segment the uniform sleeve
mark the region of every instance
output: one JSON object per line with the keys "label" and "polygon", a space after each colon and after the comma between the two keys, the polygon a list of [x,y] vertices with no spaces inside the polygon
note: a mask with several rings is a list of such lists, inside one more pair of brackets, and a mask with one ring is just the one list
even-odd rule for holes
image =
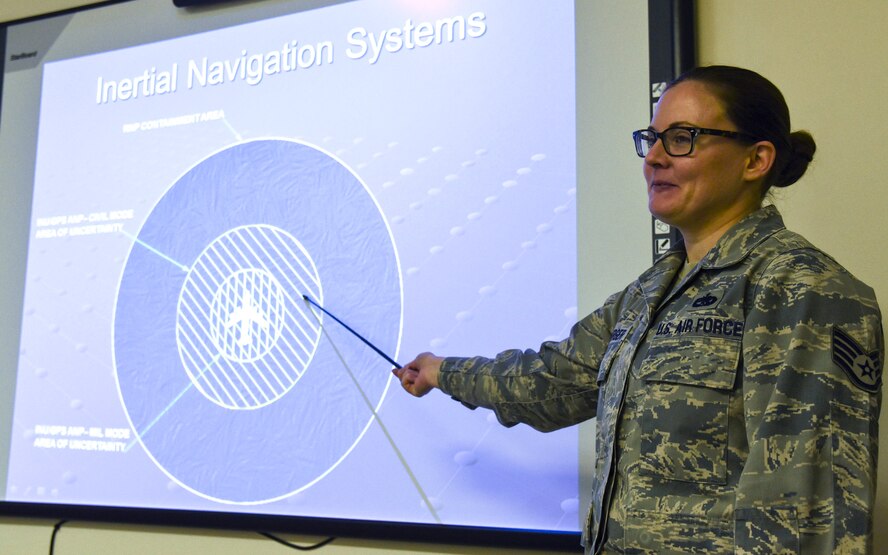
{"label": "uniform sleeve", "polygon": [[748,456],[740,477],[735,506],[735,553],[869,553],[872,549],[872,532],[877,460],[878,420],[881,396],[881,370],[884,359],[884,340],[880,315],[873,291],[852,277],[833,260],[816,251],[802,250],[775,259],[755,286],[743,341],[744,370],[741,384]]}
{"label": "uniform sleeve", "polygon": [[523,422],[540,431],[550,431],[578,423],[595,416],[598,396],[597,371],[611,336],[621,293],[608,298],[606,304],[574,325],[568,337],[560,342],[545,342],[538,351],[506,350],[492,359],[482,357],[462,358],[449,357],[444,360],[439,377],[441,390],[468,404],[482,406],[494,410],[500,422],[508,427]]}

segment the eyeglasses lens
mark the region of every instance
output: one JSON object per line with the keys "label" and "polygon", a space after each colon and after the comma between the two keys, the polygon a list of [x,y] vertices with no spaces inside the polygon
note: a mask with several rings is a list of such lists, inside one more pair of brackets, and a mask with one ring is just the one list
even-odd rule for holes
{"label": "eyeglasses lens", "polygon": [[645,157],[651,149],[657,138],[656,134],[648,130],[641,130],[634,133],[635,146],[638,156]]}
{"label": "eyeglasses lens", "polygon": [[637,154],[641,157],[646,157],[658,139],[662,140],[664,149],[668,155],[675,156],[687,156],[693,151],[695,134],[692,130],[677,128],[670,128],[661,133],[650,130],[640,130],[633,133],[634,140]]}
{"label": "eyeglasses lens", "polygon": [[688,130],[677,128],[667,129],[667,130],[661,134],[665,149],[667,153],[673,156],[683,156],[689,154],[693,147],[693,134]]}

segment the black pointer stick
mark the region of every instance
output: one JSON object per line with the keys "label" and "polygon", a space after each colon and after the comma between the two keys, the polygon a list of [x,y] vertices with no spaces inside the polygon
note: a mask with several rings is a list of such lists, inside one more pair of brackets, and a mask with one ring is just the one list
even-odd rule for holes
{"label": "black pointer stick", "polygon": [[332,318],[373,350],[388,362],[396,368],[401,368],[402,366],[378,348],[372,343],[350,327],[334,315],[325,309],[308,296],[303,293],[303,298],[309,303],[313,305]]}
{"label": "black pointer stick", "polygon": [[[334,315],[322,307],[309,297],[303,293],[304,300],[313,305],[328,315],[367,345],[396,368],[400,368],[403,367],[370,342],[346,324],[340,320]],[[468,403],[456,397],[452,397],[452,399],[456,400],[471,410],[475,410],[477,406]]]}

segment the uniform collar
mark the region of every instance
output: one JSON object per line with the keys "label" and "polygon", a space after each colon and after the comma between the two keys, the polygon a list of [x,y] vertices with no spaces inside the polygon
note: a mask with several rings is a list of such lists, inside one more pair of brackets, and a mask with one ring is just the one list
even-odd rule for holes
{"label": "uniform collar", "polygon": [[742,260],[758,245],[774,234],[786,228],[782,218],[775,205],[768,205],[745,217],[725,233],[711,250],[705,255],[700,264],[701,268],[714,269],[724,268],[738,263]]}
{"label": "uniform collar", "polygon": [[[778,231],[785,229],[782,217],[775,206],[768,205],[745,217],[726,232],[690,273],[683,278],[683,282],[692,279],[702,269],[716,269],[723,268],[739,263],[759,244]],[[679,241],[675,246],[639,277],[639,283],[652,307],[656,307],[668,292],[676,275],[681,269],[687,256],[683,242]]]}

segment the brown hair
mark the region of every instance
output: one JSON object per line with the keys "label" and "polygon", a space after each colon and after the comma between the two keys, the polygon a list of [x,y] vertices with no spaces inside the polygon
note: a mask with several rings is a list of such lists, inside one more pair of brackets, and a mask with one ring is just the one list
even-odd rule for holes
{"label": "brown hair", "polygon": [[816,144],[811,134],[805,131],[791,132],[789,111],[783,95],[775,85],[757,73],[746,69],[728,66],[705,66],[689,70],[668,85],[667,90],[681,82],[692,81],[704,84],[723,103],[727,117],[737,126],[738,131],[772,143],[776,149],[776,160],[766,179],[763,194],[772,186],[785,187],[794,183],[803,176],[816,151]]}

